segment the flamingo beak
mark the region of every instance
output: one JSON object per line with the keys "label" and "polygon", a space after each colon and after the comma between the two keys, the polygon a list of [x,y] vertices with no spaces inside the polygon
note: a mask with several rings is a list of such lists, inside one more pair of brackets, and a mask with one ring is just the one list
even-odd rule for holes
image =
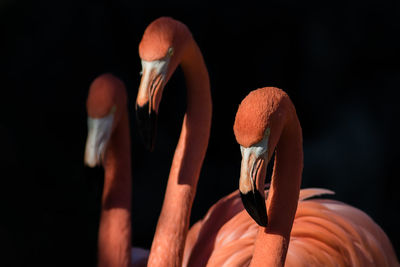
{"label": "flamingo beak", "polygon": [[88,122],[88,134],[86,144],[84,159],[84,163],[90,167],[98,166],[102,163],[104,156],[105,151],[111,134],[114,114],[112,113],[102,118],[94,118],[88,117],[87,124]]}
{"label": "flamingo beak", "polygon": [[[244,206],[246,210],[252,218],[256,221],[258,225],[266,227],[268,221],[265,200],[264,196],[260,192],[259,188],[257,186],[260,174],[260,170],[265,167],[265,161],[259,158],[256,160],[250,160],[246,162],[244,159],[242,159],[241,172],[239,187],[241,198]],[[261,187],[263,191],[264,187]]]}
{"label": "flamingo beak", "polygon": [[147,150],[152,151],[154,150],[156,133],[158,108],[160,103],[164,86],[165,86],[167,69],[169,61],[168,59],[161,59],[163,60],[146,61],[142,60],[142,77],[138,92],[136,103],[136,117],[143,141]]}
{"label": "flamingo beak", "polygon": [[242,158],[239,185],[239,189],[243,205],[251,217],[261,226],[266,227],[268,222],[268,219],[265,201],[264,190],[265,176],[267,157],[267,150],[268,138],[264,138],[262,141],[250,147],[246,148],[241,146]]}
{"label": "flamingo beak", "polygon": [[156,133],[157,121],[157,115],[154,111],[150,109],[149,104],[148,102],[142,106],[136,104],[136,117],[139,129],[139,133],[140,131],[145,146],[147,150],[151,152],[154,150]]}

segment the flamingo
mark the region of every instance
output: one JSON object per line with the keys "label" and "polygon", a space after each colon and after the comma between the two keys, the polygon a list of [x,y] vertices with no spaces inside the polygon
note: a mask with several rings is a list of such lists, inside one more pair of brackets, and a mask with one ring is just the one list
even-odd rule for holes
{"label": "flamingo", "polygon": [[[257,199],[257,205],[263,206],[263,195],[254,194],[254,198],[247,194],[245,181],[240,188],[241,194],[237,191],[223,198],[210,208],[204,219],[194,224],[188,232],[190,211],[195,193],[201,167],[208,142],[211,119],[211,100],[208,73],[200,51],[186,26],[182,23],[171,18],[162,17],[152,22],[146,29],[139,47],[139,52],[142,62],[142,77],[136,101],[136,115],[146,146],[151,151],[154,147],[157,115],[164,87],[178,65],[181,64],[186,79],[188,104],[183,123],[181,135],[175,153],[169,177],[163,205],[157,226],[149,257],[148,266],[198,266],[247,266],[252,258],[256,237],[260,227],[248,215],[241,201],[241,195],[246,208],[250,211],[255,210],[251,213],[262,225],[266,224],[267,219],[266,214],[258,212],[250,200]],[[297,198],[304,203],[314,203],[307,198],[333,192],[322,189],[307,189],[297,194]],[[261,170],[256,176],[265,175],[265,162],[257,161]],[[388,239],[386,248],[393,250]],[[272,193],[275,187],[273,183],[271,190],[272,196],[280,196]],[[246,151],[247,158],[253,158],[250,153]],[[381,234],[387,238],[377,225],[374,229],[379,229]],[[257,145],[258,150],[245,150],[262,152]],[[242,172],[247,168],[243,164]],[[265,262],[261,266],[269,266]],[[282,251],[282,255],[287,253]]]}
{"label": "flamingo", "polygon": [[87,100],[88,126],[88,133],[84,158],[85,164],[92,168],[101,164],[104,168],[104,185],[102,197],[101,217],[98,236],[98,267],[109,266],[145,266],[148,252],[140,248],[131,248],[131,172],[130,137],[126,89],[123,82],[111,74],[102,74],[93,81],[90,87]]}
{"label": "flamingo", "polygon": [[[185,250],[186,266],[247,266],[257,267],[264,266],[400,266],[391,243],[385,233],[367,214],[356,208],[336,200],[309,198],[324,194],[334,194],[330,190],[314,188],[300,190],[301,177],[303,165],[302,136],[301,128],[294,106],[286,93],[278,88],[267,87],[253,91],[242,101],[237,112],[234,125],[235,138],[240,145],[242,157],[239,185],[239,190],[222,199],[211,208],[203,220],[194,225],[188,235],[188,242]],[[264,191],[267,164],[275,151],[274,169],[269,190]]]}
{"label": "flamingo", "polygon": [[139,45],[139,53],[142,65],[142,76],[136,102],[136,111],[139,128],[147,148],[151,151],[154,147],[156,123],[157,116],[163,90],[167,82],[177,67],[181,65],[184,73],[187,87],[187,108],[183,121],[182,129],[171,167],[166,191],[162,208],[158,221],[148,260],[148,266],[181,266],[187,233],[189,226],[190,213],[202,164],[205,156],[210,133],[212,108],[209,78],[203,57],[199,48],[186,25],[169,17],[161,17],[152,22],[146,29]]}

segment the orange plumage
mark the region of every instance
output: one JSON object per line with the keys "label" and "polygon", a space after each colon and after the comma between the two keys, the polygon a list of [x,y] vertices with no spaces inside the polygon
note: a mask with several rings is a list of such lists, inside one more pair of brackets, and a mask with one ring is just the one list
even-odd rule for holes
{"label": "orange plumage", "polygon": [[[319,198],[315,199],[310,198],[325,194],[330,194],[334,192],[324,189],[311,188],[301,190],[297,210],[290,237],[290,242],[284,266],[399,266],[395,253],[388,238],[381,228],[366,214],[362,211],[339,201]],[[220,200],[210,208],[204,219],[198,222],[190,229],[185,249],[183,266],[248,266],[253,256],[254,246],[259,226],[251,219],[244,209],[238,190]]]}

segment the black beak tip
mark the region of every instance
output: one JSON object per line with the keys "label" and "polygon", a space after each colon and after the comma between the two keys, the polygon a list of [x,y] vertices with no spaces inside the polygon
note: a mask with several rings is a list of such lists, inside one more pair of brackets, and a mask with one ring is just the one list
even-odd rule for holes
{"label": "black beak tip", "polygon": [[149,138],[143,137],[143,136],[142,134],[144,145],[146,150],[150,152],[153,152],[154,150],[154,142],[153,142],[149,140],[146,140]]}
{"label": "black beak tip", "polygon": [[268,220],[266,208],[265,201],[260,192],[257,191],[253,192],[251,191],[245,194],[244,195],[241,191],[240,193],[243,205],[246,210],[251,217],[255,220],[257,224],[263,227],[266,227],[268,223]]}
{"label": "black beak tip", "polygon": [[138,124],[139,130],[140,132],[146,149],[151,152],[154,150],[155,142],[156,131],[157,117],[156,113],[152,110],[151,109],[149,113],[149,103],[144,104],[146,105],[140,106],[136,104],[136,117]]}

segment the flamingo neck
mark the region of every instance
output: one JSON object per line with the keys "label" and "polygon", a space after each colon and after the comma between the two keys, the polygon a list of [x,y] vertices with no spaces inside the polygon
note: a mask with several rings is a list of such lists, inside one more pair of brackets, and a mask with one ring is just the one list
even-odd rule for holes
{"label": "flamingo neck", "polygon": [[276,154],[274,170],[271,181],[271,185],[267,202],[268,226],[259,228],[252,261],[250,266],[254,267],[269,266],[284,266],[285,260],[290,239],[290,235],[298,203],[303,165],[302,134],[300,125],[294,110],[292,115],[288,120],[282,131],[280,138],[276,147]]}
{"label": "flamingo neck", "polygon": [[182,57],[181,65],[184,72],[187,88],[187,109],[184,117],[182,129],[172,164],[162,209],[158,222],[150,253],[148,266],[181,266],[186,237],[188,231],[191,209],[195,194],[200,171],[205,155],[209,138],[211,123],[212,106],[208,73],[201,53],[199,48],[192,38]]}
{"label": "flamingo neck", "polygon": [[104,166],[105,174],[102,201],[101,216],[99,228],[98,245],[98,266],[130,266],[131,234],[131,220],[130,216],[131,204],[131,170],[129,121],[127,110],[124,110],[119,122],[110,138],[104,160]]}

